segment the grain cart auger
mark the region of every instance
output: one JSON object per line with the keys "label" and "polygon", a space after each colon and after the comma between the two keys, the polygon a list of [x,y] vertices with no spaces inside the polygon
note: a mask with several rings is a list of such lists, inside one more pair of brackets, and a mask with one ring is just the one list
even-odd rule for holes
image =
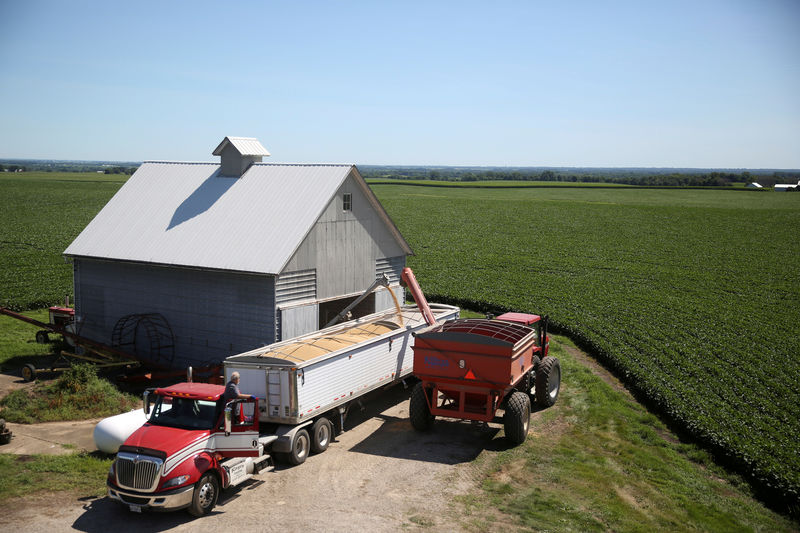
{"label": "grain cart auger", "polygon": [[414,375],[422,381],[413,388],[410,403],[410,417],[412,425],[416,430],[423,431],[431,427],[436,416],[441,416],[488,422],[501,422],[495,417],[498,409],[504,409],[502,421],[507,439],[514,445],[519,445],[526,439],[531,413],[531,395],[541,407],[551,407],[556,401],[560,388],[561,373],[559,359],[548,355],[549,339],[546,332],[547,320],[537,315],[518,313],[507,313],[493,319],[458,319],[432,327],[416,335],[414,345]]}

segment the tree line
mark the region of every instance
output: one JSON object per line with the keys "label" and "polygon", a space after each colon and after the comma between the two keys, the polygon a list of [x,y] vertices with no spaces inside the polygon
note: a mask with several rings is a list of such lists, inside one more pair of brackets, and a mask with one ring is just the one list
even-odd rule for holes
{"label": "tree line", "polygon": [[646,186],[705,187],[723,187],[735,184],[757,182],[765,186],[772,186],[776,183],[796,182],[800,177],[800,172],[775,172],[771,174],[755,174],[748,171],[737,172],[723,171],[688,172],[660,171],[632,169],[602,169],[582,171],[527,169],[496,169],[480,170],[456,167],[444,168],[406,167],[360,167],[364,178],[411,180],[427,179],[438,181],[459,181],[463,182],[484,181],[530,181],[596,183],[622,184]]}

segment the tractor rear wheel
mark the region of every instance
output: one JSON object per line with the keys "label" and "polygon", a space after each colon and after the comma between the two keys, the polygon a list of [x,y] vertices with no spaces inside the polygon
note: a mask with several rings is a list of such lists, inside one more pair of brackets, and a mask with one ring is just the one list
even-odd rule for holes
{"label": "tractor rear wheel", "polygon": [[409,411],[411,424],[418,431],[424,431],[428,430],[432,427],[435,417],[431,414],[428,402],[428,393],[424,388],[422,382],[416,384],[412,391],[410,401]]}
{"label": "tractor rear wheel", "polygon": [[531,413],[531,408],[530,397],[523,392],[515,391],[508,397],[505,408],[504,421],[504,428],[506,437],[512,445],[516,446],[524,442],[526,438],[529,426]]}
{"label": "tractor rear wheel", "polygon": [[543,407],[549,407],[555,404],[560,390],[561,372],[559,360],[556,357],[548,356],[543,359],[539,365],[536,375],[535,394],[537,403]]}

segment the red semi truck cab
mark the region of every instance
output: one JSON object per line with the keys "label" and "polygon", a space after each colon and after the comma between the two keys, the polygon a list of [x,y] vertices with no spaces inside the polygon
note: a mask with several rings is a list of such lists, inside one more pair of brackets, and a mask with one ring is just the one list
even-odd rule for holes
{"label": "red semi truck cab", "polygon": [[269,446],[277,437],[258,435],[257,399],[239,399],[224,403],[225,386],[200,383],[180,383],[169,387],[150,390],[145,396],[145,413],[150,415],[148,421],[122,444],[108,474],[107,491],[109,497],[126,505],[133,511],[186,509],[195,516],[207,514],[216,505],[221,489],[240,484],[259,472],[273,467]]}

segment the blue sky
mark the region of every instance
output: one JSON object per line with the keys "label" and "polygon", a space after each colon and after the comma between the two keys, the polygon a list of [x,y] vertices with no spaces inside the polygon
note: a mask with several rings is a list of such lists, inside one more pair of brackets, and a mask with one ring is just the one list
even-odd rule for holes
{"label": "blue sky", "polygon": [[525,2],[334,2],[186,2],[180,1],[92,2],[0,0],[0,158],[214,161],[211,151],[225,135],[258,137],[277,161],[425,165],[611,166],[766,168],[800,168],[800,0],[625,2],[603,1]]}

